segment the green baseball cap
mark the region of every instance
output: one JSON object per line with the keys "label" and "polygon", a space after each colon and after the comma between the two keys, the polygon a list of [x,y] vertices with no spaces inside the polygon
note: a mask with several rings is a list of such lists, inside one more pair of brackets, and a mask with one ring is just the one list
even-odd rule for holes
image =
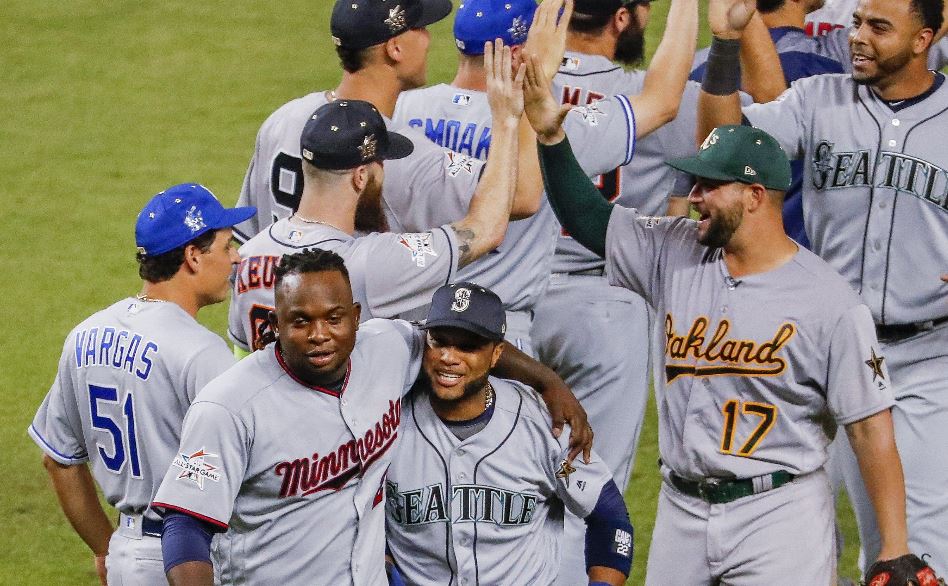
{"label": "green baseball cap", "polygon": [[702,144],[696,156],[672,160],[666,163],[672,167],[697,177],[722,181],[736,181],[749,184],[760,184],[769,189],[786,191],[791,183],[791,173],[789,160],[776,139],[760,129],[742,125],[726,125],[714,129]]}

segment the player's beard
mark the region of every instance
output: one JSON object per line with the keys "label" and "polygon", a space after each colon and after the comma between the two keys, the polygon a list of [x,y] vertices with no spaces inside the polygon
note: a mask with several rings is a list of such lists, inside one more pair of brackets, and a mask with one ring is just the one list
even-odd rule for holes
{"label": "player's beard", "polygon": [[[910,47],[904,51],[893,55],[885,59],[880,59],[878,55],[873,55],[875,68],[873,72],[860,72],[854,66],[852,74],[853,81],[858,84],[871,86],[876,85],[903,69],[912,60],[912,53]],[[856,53],[864,53],[864,50],[857,50]],[[852,46],[850,51],[853,52]]]}
{"label": "player's beard", "polygon": [[637,21],[633,18],[628,27],[620,33],[616,44],[614,60],[625,65],[632,66],[637,66],[643,63],[645,47],[645,39],[644,30],[638,25]]}
{"label": "player's beard", "polygon": [[741,224],[743,217],[743,208],[739,202],[731,207],[721,210],[716,218],[713,214],[708,220],[708,227],[706,232],[698,238],[699,243],[710,248],[723,248],[731,239],[733,235]]}
{"label": "player's beard", "polygon": [[364,189],[357,202],[355,211],[354,226],[356,230],[363,233],[382,232],[388,231],[388,224],[382,208],[382,183],[375,175],[371,175]]}

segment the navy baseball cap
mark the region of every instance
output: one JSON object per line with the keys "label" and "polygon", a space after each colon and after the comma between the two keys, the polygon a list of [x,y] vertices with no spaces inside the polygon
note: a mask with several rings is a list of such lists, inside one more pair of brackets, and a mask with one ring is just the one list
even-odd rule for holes
{"label": "navy baseball cap", "polygon": [[336,46],[348,49],[364,49],[386,41],[411,29],[422,28],[441,20],[450,14],[452,7],[451,0],[336,0],[332,12],[330,26],[333,41]]}
{"label": "navy baseball cap", "polygon": [[186,183],[173,186],[153,196],[138,215],[135,230],[136,242],[139,253],[147,255],[159,255],[184,245],[208,231],[231,227],[248,219],[256,214],[256,208],[251,206],[227,209],[223,207],[214,195],[204,186],[194,183]]}
{"label": "navy baseball cap", "polygon": [[468,331],[490,340],[499,341],[503,340],[506,329],[506,316],[502,302],[496,294],[488,289],[470,282],[460,282],[442,286],[434,293],[426,321],[420,327],[424,330],[441,327],[453,327]]}
{"label": "navy baseball cap", "polygon": [[454,27],[455,42],[459,50],[466,55],[483,55],[485,42],[500,38],[508,46],[524,44],[537,7],[535,0],[463,0],[455,14]]}
{"label": "navy baseball cap", "polygon": [[405,136],[387,130],[385,122],[381,115],[371,103],[359,100],[337,100],[321,106],[309,119],[303,129],[300,145],[302,157],[318,168],[340,170],[353,168],[376,161],[406,157],[413,152],[413,143]]}

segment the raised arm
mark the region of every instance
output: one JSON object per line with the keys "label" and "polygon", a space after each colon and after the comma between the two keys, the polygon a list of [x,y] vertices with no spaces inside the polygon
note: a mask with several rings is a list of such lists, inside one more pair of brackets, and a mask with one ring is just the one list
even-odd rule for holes
{"label": "raised arm", "polygon": [[518,133],[523,111],[523,66],[513,78],[511,66],[511,51],[498,40],[496,46],[490,42],[485,44],[484,58],[487,75],[487,93],[492,115],[491,146],[483,175],[473,196],[466,216],[450,225],[457,235],[460,253],[459,266],[465,266],[500,245],[505,234],[513,203],[518,167]]}
{"label": "raised arm", "polygon": [[636,137],[643,137],[675,118],[678,112],[695,54],[698,25],[697,0],[672,0],[667,19],[664,34],[648,69],[641,93],[628,96],[635,114],[635,124]]}
{"label": "raised arm", "polygon": [[549,409],[553,422],[553,435],[558,438],[565,424],[569,424],[571,428],[569,460],[571,460],[582,450],[584,457],[584,461],[588,462],[591,453],[593,434],[586,413],[579,402],[565,383],[553,370],[520,351],[509,343],[505,343],[503,352],[497,364],[491,372],[498,377],[516,380],[534,388],[541,396]]}
{"label": "raised arm", "polygon": [[713,129],[719,126],[729,124],[740,124],[742,119],[740,99],[738,94],[740,73],[740,53],[741,39],[745,29],[756,11],[756,0],[709,0],[708,19],[713,36],[698,101],[698,121],[696,133],[696,141],[699,145]]}
{"label": "raised arm", "polygon": [[788,88],[776,48],[768,30],[759,13],[755,13],[745,30],[741,39],[740,60],[742,87],[745,92],[751,96],[756,103],[766,103],[776,99]]}
{"label": "raised arm", "polygon": [[61,507],[74,530],[92,551],[94,555],[96,571],[102,585],[106,585],[106,572],[105,559],[113,529],[99,501],[94,482],[87,464],[69,465],[60,464],[48,456],[44,456],[43,464],[51,480]]}

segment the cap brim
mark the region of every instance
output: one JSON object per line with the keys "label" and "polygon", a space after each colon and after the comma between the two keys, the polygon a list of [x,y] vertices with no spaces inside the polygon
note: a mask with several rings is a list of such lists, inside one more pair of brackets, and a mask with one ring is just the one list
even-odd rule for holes
{"label": "cap brim", "polygon": [[704,161],[696,157],[690,157],[688,158],[675,159],[666,162],[669,166],[694,176],[702,178],[723,181],[737,181],[746,182],[744,178],[739,178],[727,173],[721,171]]}
{"label": "cap brim", "polygon": [[219,219],[215,222],[215,226],[211,226],[212,229],[220,229],[237,225],[253,217],[257,212],[257,208],[252,206],[245,206],[247,207],[225,208]]}
{"label": "cap brim", "polygon": [[442,327],[449,327],[464,330],[477,335],[491,341],[499,341],[504,339],[503,336],[499,336],[495,333],[475,324],[460,320],[452,320],[443,319],[439,320],[428,320],[418,326],[420,329],[425,330]]}
{"label": "cap brim", "polygon": [[437,22],[445,18],[450,14],[453,7],[451,0],[422,0],[422,14],[420,19],[414,26],[414,28],[420,28],[428,26]]}
{"label": "cap brim", "polygon": [[383,159],[400,159],[406,157],[412,153],[414,149],[414,145],[412,141],[405,136],[398,133],[388,131],[389,145]]}

